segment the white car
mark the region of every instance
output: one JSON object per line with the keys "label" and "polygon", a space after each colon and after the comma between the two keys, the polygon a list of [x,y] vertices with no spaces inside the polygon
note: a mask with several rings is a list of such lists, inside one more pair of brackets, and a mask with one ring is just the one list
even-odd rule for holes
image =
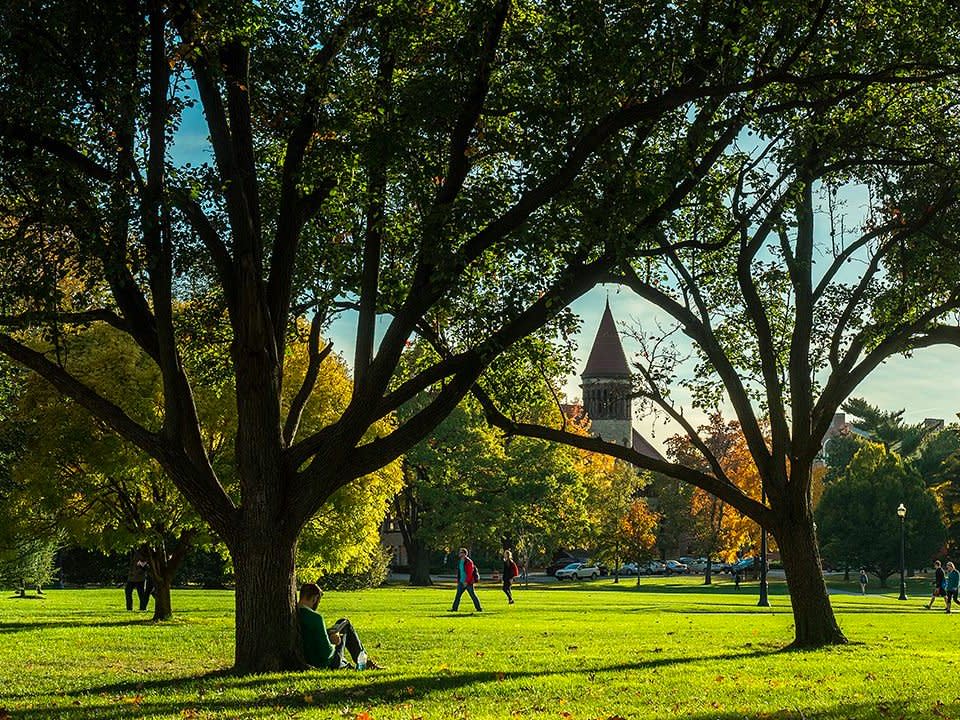
{"label": "white car", "polygon": [[555,575],[557,579],[561,581],[565,579],[582,579],[587,578],[592,579],[596,579],[600,574],[599,568],[595,564],[577,562],[569,564],[565,567],[557,570]]}

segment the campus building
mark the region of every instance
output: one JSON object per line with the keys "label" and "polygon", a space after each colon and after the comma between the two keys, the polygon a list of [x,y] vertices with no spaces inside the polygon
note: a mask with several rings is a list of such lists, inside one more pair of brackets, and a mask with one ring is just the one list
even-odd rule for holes
{"label": "campus building", "polygon": [[631,373],[611,309],[607,301],[598,330],[581,377],[582,411],[590,420],[592,434],[607,441],[632,448],[640,454],[662,460],[662,456],[633,426]]}

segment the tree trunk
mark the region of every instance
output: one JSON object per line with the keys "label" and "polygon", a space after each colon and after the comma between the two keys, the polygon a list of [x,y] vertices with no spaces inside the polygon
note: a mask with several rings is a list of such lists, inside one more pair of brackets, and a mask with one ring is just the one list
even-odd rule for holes
{"label": "tree trunk", "polygon": [[708,559],[704,572],[704,585],[712,585],[712,562]]}
{"label": "tree trunk", "polygon": [[790,647],[801,648],[819,647],[847,643],[846,639],[836,621],[829,599],[821,568],[819,552],[814,533],[811,513],[799,510],[789,516],[789,520],[780,527],[775,535],[780,551],[792,605],[795,627],[795,638]]}
{"label": "tree trunk", "polygon": [[153,591],[155,595],[153,621],[159,621],[172,619],[171,589],[173,578],[161,575],[154,578],[154,589]]}
{"label": "tree trunk", "polygon": [[235,671],[242,674],[305,669],[296,612],[295,555],[296,542],[283,538],[279,532],[261,528],[259,532],[250,532],[241,541],[239,547],[231,547],[236,583]]}
{"label": "tree trunk", "polygon": [[432,585],[432,580],[430,576],[430,556],[429,549],[425,543],[412,539],[410,543],[406,543],[410,572],[410,585],[415,586],[428,586]]}

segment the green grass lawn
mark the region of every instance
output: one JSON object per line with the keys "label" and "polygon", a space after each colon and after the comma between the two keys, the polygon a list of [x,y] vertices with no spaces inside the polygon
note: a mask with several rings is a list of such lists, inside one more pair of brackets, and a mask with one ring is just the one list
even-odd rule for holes
{"label": "green grass lawn", "polygon": [[[870,595],[835,594],[833,600],[841,625],[852,642],[848,646],[808,652],[781,651],[792,638],[792,615],[782,585],[771,586],[772,608],[756,608],[756,583],[746,583],[738,590],[724,577],[711,587],[701,586],[702,578],[646,579],[638,591],[630,579],[617,586],[610,581],[519,588],[512,607],[494,584],[479,589],[485,612],[475,615],[466,596],[460,614],[447,613],[453,594],[449,587],[415,589],[398,586],[353,593],[327,592],[320,607],[330,622],[342,613],[352,618],[373,657],[387,668],[370,672],[324,671],[245,677],[228,675],[233,646],[232,593],[187,589],[174,592],[175,621],[154,625],[145,614],[123,612],[122,589],[49,591],[44,600],[18,599],[0,594],[0,718],[339,718],[358,719],[495,718],[960,718],[960,615],[923,610],[926,583],[911,584],[909,602],[898,601],[894,582],[888,590],[873,587]],[[850,591],[855,583],[830,587]]]}

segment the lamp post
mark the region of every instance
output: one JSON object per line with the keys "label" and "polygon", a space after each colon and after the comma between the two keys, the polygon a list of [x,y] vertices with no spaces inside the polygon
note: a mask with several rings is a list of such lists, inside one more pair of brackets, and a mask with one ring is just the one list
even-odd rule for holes
{"label": "lamp post", "polygon": [[[759,594],[758,607],[770,607],[768,596],[767,569],[767,534],[764,526],[761,523],[760,548],[760,557]],[[766,502],[765,491],[765,483],[761,477],[761,501],[764,506]]]}
{"label": "lamp post", "polygon": [[904,528],[904,521],[906,513],[906,508],[903,503],[900,503],[896,511],[900,521],[900,591],[899,600],[908,600],[905,591],[905,551]]}

